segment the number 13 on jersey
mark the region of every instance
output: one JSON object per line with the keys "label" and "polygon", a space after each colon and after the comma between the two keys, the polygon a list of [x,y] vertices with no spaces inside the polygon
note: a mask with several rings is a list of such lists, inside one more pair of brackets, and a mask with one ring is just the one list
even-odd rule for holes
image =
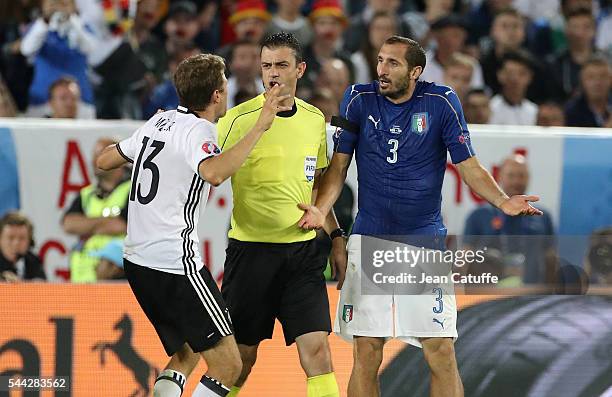
{"label": "number 13 on jersey", "polygon": [[[135,167],[132,182],[130,196],[130,201],[135,201],[137,195],[138,202],[142,204],[148,204],[154,199],[157,193],[159,184],[159,167],[152,161],[162,150],[165,144],[164,142],[155,140],[151,142],[151,145],[154,149],[143,162],[142,159],[145,152],[150,138],[145,136],[142,142],[142,147],[138,156]],[[142,184],[137,183],[141,167],[142,162],[142,170],[147,169],[151,171],[151,185],[148,194],[145,196],[142,195]]]}

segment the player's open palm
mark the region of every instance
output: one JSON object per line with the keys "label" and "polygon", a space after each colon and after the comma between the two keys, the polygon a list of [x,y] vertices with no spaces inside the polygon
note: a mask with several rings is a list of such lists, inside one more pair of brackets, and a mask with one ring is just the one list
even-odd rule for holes
{"label": "player's open palm", "polygon": [[305,212],[298,222],[298,227],[306,230],[319,229],[323,227],[325,221],[325,217],[321,212],[316,206],[302,203],[297,206]]}
{"label": "player's open palm", "polygon": [[292,109],[292,107],[282,103],[291,97],[289,94],[281,95],[281,90],[284,85],[276,85],[266,93],[266,99],[262,108],[259,118],[257,122],[264,130],[268,130],[271,126],[277,113],[284,111],[288,111]]}
{"label": "player's open palm", "polygon": [[500,209],[506,214],[511,216],[520,215],[541,215],[544,213],[542,211],[532,206],[529,202],[534,202],[539,201],[539,197],[534,195],[516,195],[511,197],[507,200],[501,204]]}

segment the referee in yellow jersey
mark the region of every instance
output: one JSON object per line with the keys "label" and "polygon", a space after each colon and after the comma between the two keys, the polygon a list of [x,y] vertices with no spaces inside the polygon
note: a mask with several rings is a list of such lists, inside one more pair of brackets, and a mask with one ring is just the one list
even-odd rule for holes
{"label": "referee in yellow jersey", "polygon": [[[241,168],[232,176],[233,208],[222,288],[222,294],[229,308],[243,365],[241,376],[228,396],[235,396],[246,380],[256,360],[259,342],[272,337],[275,319],[280,320],[287,346],[296,341],[301,365],[307,377],[308,397],[328,397],[339,396],[327,338],[331,330],[328,297],[323,273],[325,265],[317,256],[315,232],[302,230],[296,225],[303,213],[297,204],[313,201],[321,171],[328,165],[326,153],[326,132],[324,116],[319,109],[295,97],[297,81],[306,69],[300,45],[293,35],[282,32],[270,36],[263,41],[261,54],[262,78],[267,91],[276,85],[283,85],[281,95],[291,95],[283,105],[292,106],[292,110],[278,113],[272,125],[259,141]],[[238,142],[255,124],[265,99],[265,93],[232,109],[218,122],[218,141],[224,151]],[[332,239],[332,258],[337,268],[344,269],[346,265],[346,250],[344,234],[332,213],[324,226]],[[283,394],[281,389],[274,394]]]}

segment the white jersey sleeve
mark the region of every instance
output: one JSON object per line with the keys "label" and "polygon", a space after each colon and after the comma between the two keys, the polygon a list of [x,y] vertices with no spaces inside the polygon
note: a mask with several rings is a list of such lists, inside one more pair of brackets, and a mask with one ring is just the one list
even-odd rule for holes
{"label": "white jersey sleeve", "polygon": [[219,155],[221,151],[217,144],[217,134],[213,126],[209,123],[200,122],[194,125],[192,129],[188,133],[184,150],[185,160],[190,166],[193,172],[199,175],[198,169],[201,162],[211,157]]}
{"label": "white jersey sleeve", "polygon": [[142,128],[138,128],[130,137],[119,142],[116,146],[119,152],[126,160],[130,162],[134,162],[134,160],[137,155],[137,151],[140,146],[141,142],[139,142],[140,136],[140,132]]}

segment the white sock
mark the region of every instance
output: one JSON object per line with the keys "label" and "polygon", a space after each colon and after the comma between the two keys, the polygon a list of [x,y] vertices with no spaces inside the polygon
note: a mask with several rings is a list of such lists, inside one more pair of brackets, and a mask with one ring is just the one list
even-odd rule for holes
{"label": "white sock", "polygon": [[199,382],[196,387],[191,397],[224,397],[229,393],[230,389],[225,386],[217,380],[204,375]]}
{"label": "white sock", "polygon": [[186,379],[185,375],[177,371],[170,369],[166,369],[160,374],[156,380],[154,387],[153,394],[154,397],[179,397],[181,396]]}

